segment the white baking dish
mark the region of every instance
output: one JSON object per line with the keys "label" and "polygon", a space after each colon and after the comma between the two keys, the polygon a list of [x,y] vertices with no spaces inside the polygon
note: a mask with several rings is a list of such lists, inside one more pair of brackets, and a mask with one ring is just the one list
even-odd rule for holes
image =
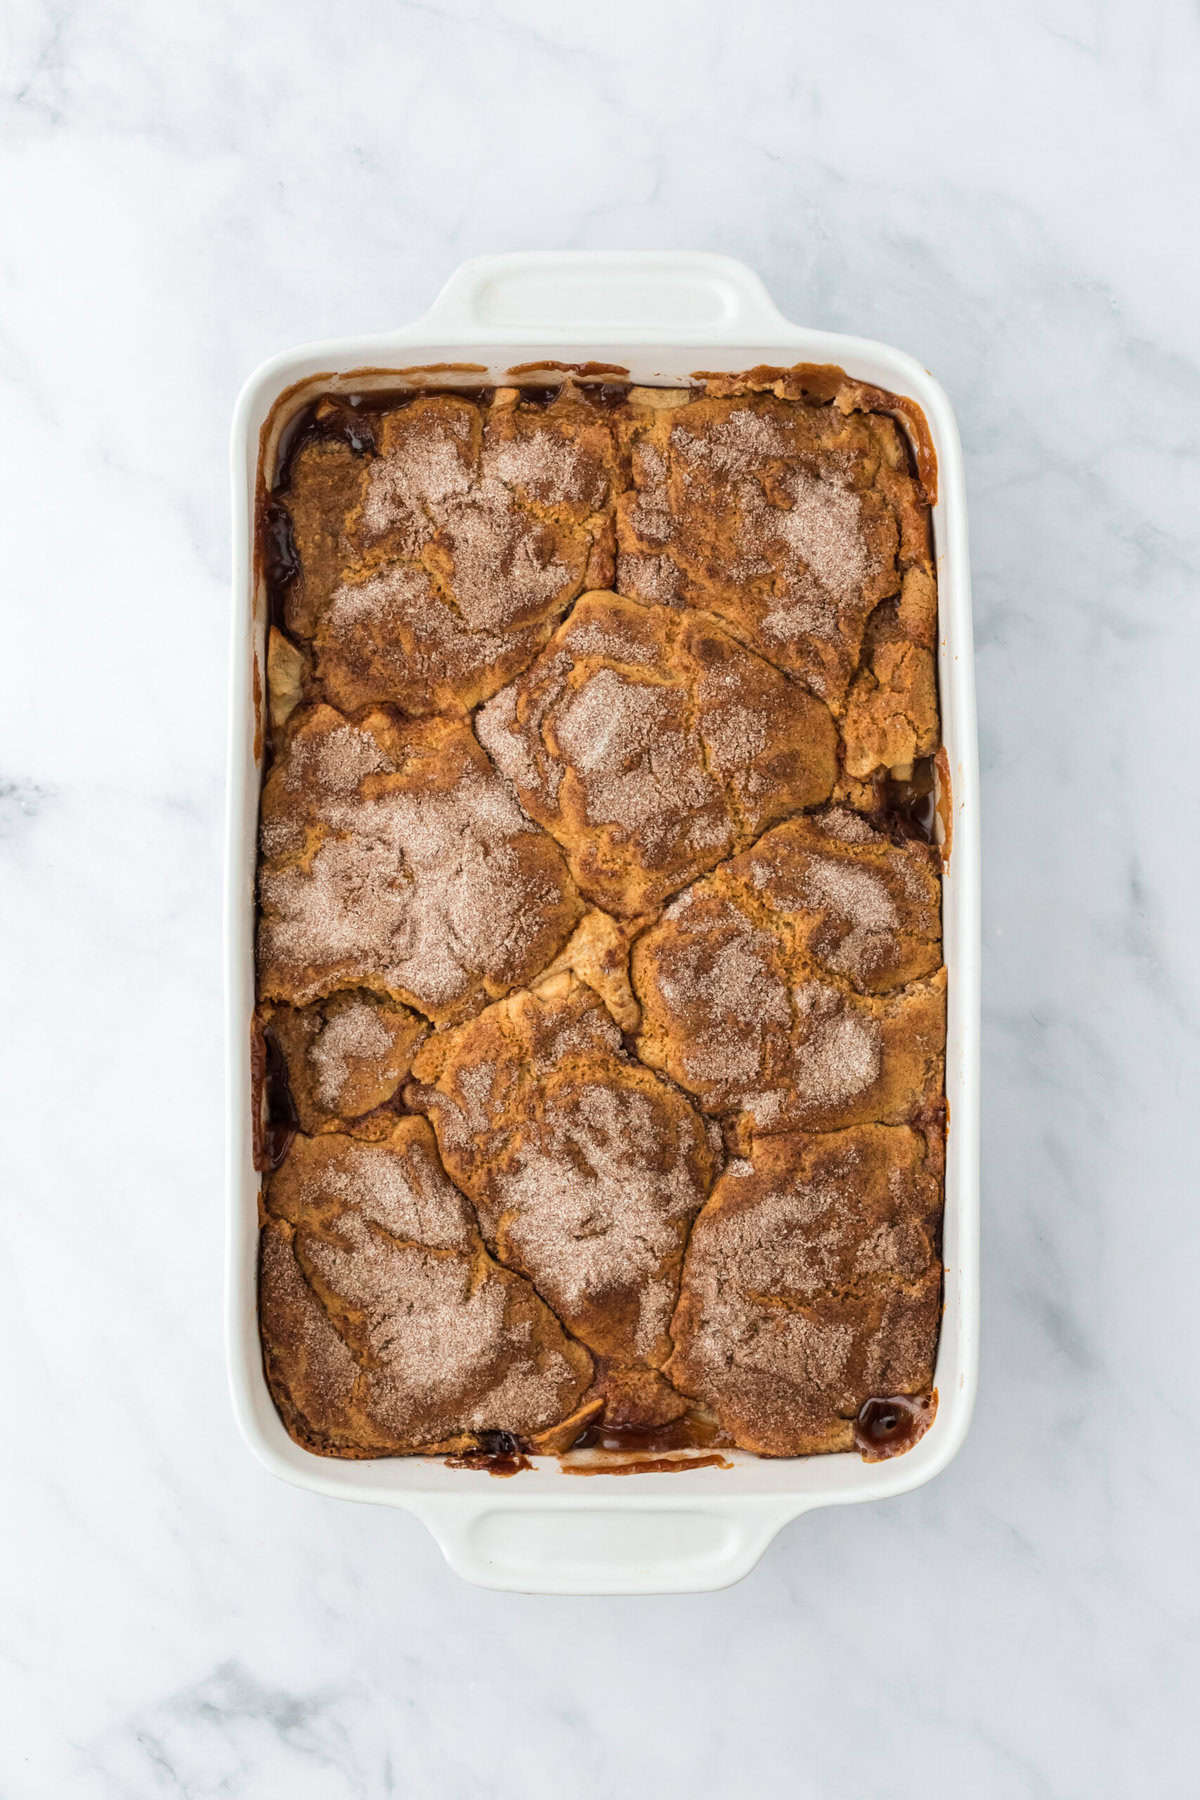
{"label": "white baking dish", "polygon": [[[976,735],[964,480],[958,433],[947,397],[914,359],[878,343],[794,326],[779,314],[756,275],[737,261],[709,254],[565,253],[485,257],[463,264],[422,319],[395,332],[305,346],[266,362],[248,381],[238,401],[233,430],[233,593],[226,940],[228,1005],[228,1341],[235,1410],[248,1443],[273,1474],[332,1497],[402,1506],[426,1522],[456,1572],[487,1587],[547,1593],[643,1593],[719,1589],[749,1572],[780,1527],[813,1507],[887,1497],[914,1488],[941,1471],[963,1442],[973,1402],[977,1360],[979,860]],[[940,674],[943,733],[953,788],[953,846],[944,886],[945,954],[949,975],[947,1086],[949,1121],[944,1239],[945,1306],[936,1370],[938,1406],[934,1424],[909,1453],[869,1465],[854,1454],[770,1461],[736,1453],[733,1468],[579,1479],[548,1458],[511,1481],[418,1458],[349,1462],[320,1458],[292,1443],[276,1413],[263,1376],[256,1313],[257,1194],[251,1151],[249,1042],[252,1010],[255,843],[260,781],[255,694],[263,692],[264,604],[253,574],[253,525],[261,430],[278,398],[298,384],[356,373],[348,388],[367,386],[361,373],[454,362],[484,365],[474,381],[500,381],[511,365],[544,359],[622,364],[639,384],[685,385],[695,369],[735,371],[759,364],[837,363],[852,376],[916,400],[926,415],[939,465],[934,524],[940,596]]]}

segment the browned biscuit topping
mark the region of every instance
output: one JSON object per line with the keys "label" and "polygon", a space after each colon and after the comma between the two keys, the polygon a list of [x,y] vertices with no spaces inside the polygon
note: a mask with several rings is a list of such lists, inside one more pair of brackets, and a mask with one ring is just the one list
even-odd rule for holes
{"label": "browned biscuit topping", "polygon": [[375,453],[367,459],[343,442],[316,441],[300,450],[293,467],[288,502],[302,575],[289,594],[286,622],[293,636],[313,643],[317,676],[329,701],[344,711],[389,701],[413,716],[467,711],[522,669],[545,641],[554,622],[585,585],[608,583],[612,573],[611,495],[617,461],[613,430],[607,418],[567,388],[552,408],[528,408],[515,400],[482,408],[471,400],[432,394],[382,412],[373,421]]}
{"label": "browned biscuit topping", "polygon": [[835,1129],[861,1122],[902,1120],[940,1093],[944,1036],[944,972],[939,971],[938,888],[924,845],[893,845],[858,815],[838,810],[819,820],[791,820],[766,834],[755,847],[682,893],[633,947],[633,984],[643,1015],[637,1053],[695,1095],[706,1111],[727,1117],[740,1142],[755,1132]]}
{"label": "browned biscuit topping", "polygon": [[411,1010],[365,990],[342,991],[307,1007],[276,1006],[266,1016],[266,1028],[281,1050],[299,1128],[307,1134],[336,1130],[370,1138],[390,1136],[396,1115],[388,1107],[410,1070],[413,1054],[429,1028],[425,1020]]}
{"label": "browned biscuit topping", "polygon": [[941,1149],[936,1136],[901,1126],[866,1125],[818,1136],[774,1136],[752,1140],[748,1158],[730,1163],[693,1228],[673,1330],[675,1350],[666,1372],[678,1387],[708,1404],[736,1441],[764,1455],[792,1455],[853,1448],[855,1418],[870,1396],[929,1393],[940,1302]]}
{"label": "browned biscuit topping", "polygon": [[792,405],[765,394],[687,403],[676,409],[649,408],[629,424],[634,487],[618,501],[619,587],[647,601],[682,602],[719,614],[747,643],[799,678],[831,705],[840,709],[855,671],[868,618],[877,604],[900,589],[904,559],[924,554],[924,514],[908,469],[907,450],[894,421],[881,415]]}
{"label": "browned biscuit topping", "polygon": [[822,368],[714,376],[701,391],[624,388],[593,371],[532,373],[545,389],[322,397],[284,438],[275,488],[263,498],[261,550],[270,606],[259,884],[256,1155],[265,1169],[259,1305],[267,1379],[286,1427],[303,1446],[341,1458],[445,1451],[518,1469],[522,1454],[737,1446],[771,1456],[864,1447],[871,1408],[929,1416],[938,1328],[945,1005],[937,819],[937,598],[928,513],[937,464],[911,404]]}
{"label": "browned biscuit topping", "polygon": [[286,1162],[266,1184],[260,1296],[269,1378],[286,1421],[312,1445],[335,1454],[373,1454],[470,1445],[472,1434],[494,1430],[534,1434],[572,1410],[591,1380],[591,1358],[562,1328],[528,1283],[493,1261],[484,1248],[469,1207],[441,1168],[429,1129],[422,1119],[398,1119],[388,1140],[374,1145],[335,1135],[297,1139]]}
{"label": "browned biscuit topping", "polygon": [[537,974],[557,953],[583,910],[557,847],[527,819],[464,723],[440,717],[398,726],[388,714],[374,712],[353,724],[323,705],[301,718],[272,768],[262,793],[259,984],[263,997],[303,1006],[343,986],[364,986],[441,1022],[462,1015]]}
{"label": "browned biscuit topping", "polygon": [[902,769],[936,750],[939,736],[936,685],[936,588],[931,570],[923,566],[905,570],[901,595],[880,605],[868,621],[858,670],[852,680],[841,725],[846,775],[856,779],[868,777],[880,769]]}
{"label": "browned biscuit topping", "polygon": [[499,1259],[527,1276],[567,1326],[596,1354],[619,1364],[661,1365],[670,1352],[669,1325],[688,1228],[708,1193],[715,1170],[714,1148],[702,1122],[680,1092],[625,1054],[616,1024],[592,989],[564,973],[495,1005],[464,1026],[434,1035],[415,1058],[410,1102],[430,1116],[446,1170],[472,1200],[489,1247]]}
{"label": "browned biscuit topping", "polygon": [[824,705],[732,638],[705,615],[637,605],[613,595],[584,595],[527,674],[488,703],[476,718],[476,732],[498,766],[513,782],[525,808],[565,848],[580,891],[605,909],[625,918],[645,914],[679,886],[753,838],[772,820],[829,798],[837,775],[837,728]]}

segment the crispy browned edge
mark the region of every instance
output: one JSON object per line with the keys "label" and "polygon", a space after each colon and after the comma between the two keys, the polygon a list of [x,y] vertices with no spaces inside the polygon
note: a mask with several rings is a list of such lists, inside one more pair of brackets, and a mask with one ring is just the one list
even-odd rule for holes
{"label": "crispy browned edge", "polygon": [[763,364],[739,373],[693,370],[691,380],[711,387],[715,393],[770,391],[785,399],[827,403],[842,388],[854,394],[857,411],[887,413],[902,427],[914,457],[916,478],[924,500],[931,508],[938,499],[938,464],[932,436],[922,408],[910,398],[849,377],[839,364],[797,364],[787,367]]}

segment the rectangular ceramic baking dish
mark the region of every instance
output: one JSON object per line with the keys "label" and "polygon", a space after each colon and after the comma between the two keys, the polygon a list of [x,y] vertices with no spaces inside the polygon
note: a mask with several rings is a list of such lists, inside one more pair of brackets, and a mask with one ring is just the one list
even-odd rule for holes
{"label": "rectangular ceramic baking dish", "polygon": [[[940,385],[913,358],[876,342],[799,327],[782,318],[756,274],[732,259],[704,253],[552,253],[485,257],[463,264],[422,319],[397,331],[304,346],[266,362],[248,381],[237,404],[232,436],[233,578],[226,924],[228,1031],[228,1345],[235,1412],[250,1447],[274,1475],[331,1497],[404,1507],[424,1522],[459,1575],[495,1589],[568,1594],[702,1591],[726,1586],[750,1571],[780,1527],[814,1507],[883,1498],[915,1488],[943,1470],[963,1442],[974,1399],[978,1332],[978,1112],[979,836],[975,713],[966,515],[960,442],[951,408]],[[291,1441],[275,1411],[263,1375],[256,1312],[257,1195],[251,1145],[249,1044],[253,999],[255,845],[261,771],[265,606],[254,568],[255,495],[263,429],[282,396],[272,432],[319,388],[358,388],[424,365],[443,365],[430,384],[501,382],[511,366],[545,361],[620,364],[638,384],[685,386],[694,370],[735,371],[761,364],[835,363],[851,376],[911,398],[924,410],[938,462],[933,519],[940,599],[939,662],[943,736],[950,772],[953,836],[944,889],[945,958],[949,977],[946,1087],[949,1109],[944,1237],[945,1303],[936,1369],[937,1411],[932,1427],[907,1454],[870,1464],[851,1454],[770,1461],[735,1452],[731,1468],[580,1479],[546,1457],[511,1481],[417,1457],[348,1462],[319,1458]],[[476,364],[475,374],[447,372],[447,365]]]}

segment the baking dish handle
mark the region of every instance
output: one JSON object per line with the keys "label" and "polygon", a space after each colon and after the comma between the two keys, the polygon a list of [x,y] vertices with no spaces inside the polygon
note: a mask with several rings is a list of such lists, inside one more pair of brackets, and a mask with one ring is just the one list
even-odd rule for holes
{"label": "baking dish handle", "polygon": [[605,341],[637,340],[652,336],[706,341],[719,334],[722,343],[769,343],[789,328],[757,274],[735,258],[707,252],[655,252],[561,251],[506,254],[473,258],[457,268],[415,331],[429,339],[461,344],[502,334],[504,341],[561,342],[565,337],[594,336]]}
{"label": "baking dish handle", "polygon": [[589,1505],[488,1504],[487,1500],[441,1496],[435,1506],[414,1508],[433,1535],[451,1568],[461,1577],[482,1587],[528,1593],[568,1595],[643,1595],[710,1591],[726,1587],[749,1574],[781,1527],[807,1509],[794,1498],[743,1496],[734,1504],[707,1505],[697,1500],[665,1506],[630,1501],[616,1506]]}

